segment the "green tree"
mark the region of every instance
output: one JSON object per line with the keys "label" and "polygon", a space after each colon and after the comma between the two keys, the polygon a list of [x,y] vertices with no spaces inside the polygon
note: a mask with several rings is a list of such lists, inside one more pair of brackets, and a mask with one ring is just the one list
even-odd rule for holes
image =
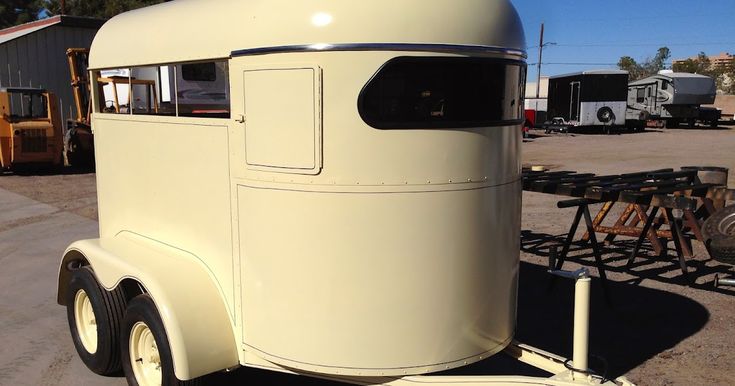
{"label": "green tree", "polygon": [[675,72],[697,73],[698,64],[696,59],[687,58],[687,59],[673,64],[672,69]]}
{"label": "green tree", "polygon": [[657,73],[662,70],[666,69],[665,63],[667,62],[670,57],[670,49],[666,47],[662,47],[658,49],[656,54],[653,59],[648,60],[644,63],[644,67],[649,76]]}
{"label": "green tree", "polygon": [[670,57],[670,50],[666,47],[662,47],[657,50],[656,55],[652,58],[647,58],[644,62],[640,63],[636,62],[636,60],[629,56],[625,56],[621,57],[618,63],[618,67],[629,72],[631,81],[641,79],[653,75],[666,68],[666,63]]}
{"label": "green tree", "polygon": [[3,0],[0,4],[0,29],[6,28],[36,20],[40,11],[43,9],[44,0],[34,0],[30,1],[26,0]]}
{"label": "green tree", "polygon": [[[65,0],[65,14],[76,16],[83,16],[107,19],[123,12],[163,2],[167,0]],[[50,14],[57,15],[61,13],[60,0],[47,0],[47,4],[46,8]]]}
{"label": "green tree", "polygon": [[723,71],[722,79],[723,79],[722,89],[724,93],[729,94],[735,94],[735,58],[733,58],[724,66]]}
{"label": "green tree", "polygon": [[640,78],[640,74],[642,70],[641,66],[636,62],[636,60],[629,56],[624,56],[619,59],[618,65],[619,69],[623,70],[628,71],[631,80],[636,80]]}
{"label": "green tree", "polygon": [[727,93],[731,93],[735,92],[735,60],[723,66],[713,66],[709,58],[704,52],[700,52],[696,58],[690,58],[683,61],[675,63],[672,69],[676,72],[681,72],[694,73],[708,76],[716,80],[717,90],[721,90]]}
{"label": "green tree", "polygon": [[676,62],[672,68],[674,72],[685,72],[690,73],[705,74],[709,72],[711,67],[711,62],[707,56],[704,52],[700,52],[696,58],[689,58],[682,62]]}

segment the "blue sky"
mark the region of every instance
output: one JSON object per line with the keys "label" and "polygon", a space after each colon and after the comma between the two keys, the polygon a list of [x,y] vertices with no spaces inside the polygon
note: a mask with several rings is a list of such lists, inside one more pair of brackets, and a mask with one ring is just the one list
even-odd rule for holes
{"label": "blue sky", "polygon": [[[613,68],[621,56],[630,56],[640,62],[654,55],[659,47],[666,46],[671,50],[671,59],[688,58],[702,51],[711,56],[725,51],[735,55],[735,0],[576,0],[511,0],[516,7],[524,25],[528,49],[528,81],[535,81],[540,27],[541,22],[545,23],[544,41],[558,43],[544,47],[541,72],[544,76],[597,68]],[[582,64],[564,64],[560,63],[586,63]]]}

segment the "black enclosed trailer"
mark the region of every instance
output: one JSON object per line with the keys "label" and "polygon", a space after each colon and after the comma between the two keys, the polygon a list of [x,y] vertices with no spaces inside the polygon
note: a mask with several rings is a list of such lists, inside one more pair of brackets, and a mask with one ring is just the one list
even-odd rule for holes
{"label": "black enclosed trailer", "polygon": [[628,72],[620,70],[594,70],[554,76],[549,79],[548,102],[548,112],[547,116],[550,121],[563,122],[563,125],[583,128],[602,127],[609,128],[625,126]]}

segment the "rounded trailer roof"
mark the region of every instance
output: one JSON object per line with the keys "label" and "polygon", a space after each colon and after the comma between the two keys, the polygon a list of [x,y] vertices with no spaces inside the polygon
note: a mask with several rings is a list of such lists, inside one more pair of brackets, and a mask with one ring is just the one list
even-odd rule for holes
{"label": "rounded trailer roof", "polygon": [[638,85],[649,84],[657,80],[665,80],[688,79],[709,79],[714,82],[713,78],[708,76],[699,74],[691,73],[683,73],[675,72],[673,73],[661,73],[650,76],[630,83],[630,85]]}
{"label": "rounded trailer roof", "polygon": [[525,38],[521,22],[515,9],[508,0],[465,0],[443,1],[409,0],[372,0],[356,1],[334,0],[306,1],[279,0],[177,0],[124,13],[109,20],[98,32],[93,42],[89,60],[90,68],[111,68],[149,64],[158,64],[228,57],[235,51],[273,47],[311,45],[348,44],[439,44],[490,47],[513,50],[517,55],[525,55]]}

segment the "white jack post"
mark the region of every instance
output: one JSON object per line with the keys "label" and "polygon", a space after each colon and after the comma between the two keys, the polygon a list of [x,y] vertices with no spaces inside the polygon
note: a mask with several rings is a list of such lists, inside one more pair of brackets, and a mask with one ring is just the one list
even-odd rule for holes
{"label": "white jack post", "polygon": [[588,360],[589,334],[589,320],[591,284],[591,280],[589,272],[587,268],[582,268],[572,271],[559,270],[555,269],[557,252],[556,247],[551,247],[549,251],[549,273],[556,276],[575,280],[573,335],[573,344],[572,363],[570,367],[572,381],[578,381],[583,380],[590,381],[590,373]]}

